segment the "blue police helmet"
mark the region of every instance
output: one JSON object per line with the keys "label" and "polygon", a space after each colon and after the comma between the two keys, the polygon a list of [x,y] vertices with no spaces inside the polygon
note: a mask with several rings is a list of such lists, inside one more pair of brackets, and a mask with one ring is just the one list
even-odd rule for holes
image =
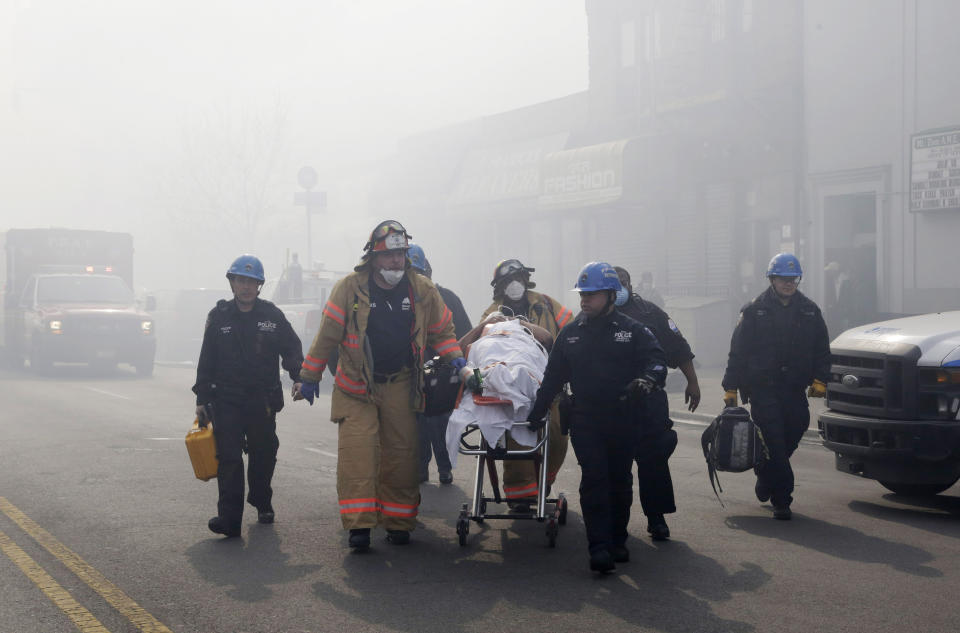
{"label": "blue police helmet", "polygon": [[770,260],[766,274],[767,277],[777,276],[780,277],[802,277],[802,269],[799,261],[797,257],[791,253],[779,253]]}
{"label": "blue police helmet", "polygon": [[432,273],[432,269],[428,261],[422,248],[418,245],[410,242],[406,254],[411,264],[412,268],[425,275],[430,277]]}
{"label": "blue police helmet", "polygon": [[617,291],[622,288],[616,271],[613,266],[605,262],[590,262],[583,267],[580,272],[575,286],[571,291],[582,292],[591,292],[604,290]]}
{"label": "blue police helmet", "polygon": [[228,280],[232,276],[242,276],[252,278],[261,282],[265,282],[264,271],[262,263],[257,257],[248,254],[244,254],[234,260],[226,274]]}

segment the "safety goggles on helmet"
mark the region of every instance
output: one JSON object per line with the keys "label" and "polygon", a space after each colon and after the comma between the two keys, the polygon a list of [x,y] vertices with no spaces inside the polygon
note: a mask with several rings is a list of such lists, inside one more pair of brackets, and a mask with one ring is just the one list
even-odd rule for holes
{"label": "safety goggles on helmet", "polygon": [[508,259],[500,262],[495,269],[494,277],[490,284],[495,287],[499,281],[507,277],[516,273],[523,273],[527,274],[535,272],[535,268],[524,266],[518,259]]}
{"label": "safety goggles on helmet", "polygon": [[387,220],[379,224],[372,232],[369,240],[365,246],[364,251],[380,252],[389,250],[406,249],[409,247],[409,241],[412,237],[400,223],[394,220]]}

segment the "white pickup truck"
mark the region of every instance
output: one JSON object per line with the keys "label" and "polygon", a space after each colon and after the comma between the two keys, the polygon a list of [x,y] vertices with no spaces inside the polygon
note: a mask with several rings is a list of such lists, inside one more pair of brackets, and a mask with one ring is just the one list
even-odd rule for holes
{"label": "white pickup truck", "polygon": [[273,302],[282,310],[300,339],[305,353],[309,348],[319,327],[323,308],[335,283],[348,273],[325,270],[303,270],[300,292],[295,292],[284,279],[269,279],[263,286],[260,296]]}
{"label": "white pickup truck", "polygon": [[910,495],[934,495],[946,490],[960,479],[960,311],[929,314],[874,323],[846,330],[831,343],[832,365],[826,400],[827,409],[819,416],[819,429],[825,446],[836,453],[836,467],[840,471],[876,480],[894,493]]}

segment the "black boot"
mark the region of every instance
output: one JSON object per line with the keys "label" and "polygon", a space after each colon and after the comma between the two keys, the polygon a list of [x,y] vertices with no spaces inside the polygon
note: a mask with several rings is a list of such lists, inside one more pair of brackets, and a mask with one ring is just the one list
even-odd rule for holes
{"label": "black boot", "polygon": [[662,514],[649,516],[647,530],[654,541],[661,541],[668,540],[670,536],[670,530]]}
{"label": "black boot", "polygon": [[258,508],[258,522],[262,524],[272,524],[275,518],[275,514],[272,505],[268,504],[266,507]]}
{"label": "black boot", "polygon": [[606,549],[603,549],[590,553],[590,570],[603,574],[611,572],[615,569],[615,562],[610,552]]}
{"label": "black boot", "polygon": [[790,520],[792,517],[792,512],[789,505],[784,506],[774,506],[773,514],[773,518],[780,520]]}
{"label": "black boot", "polygon": [[388,533],[386,538],[389,543],[396,545],[407,545],[410,541],[410,531],[404,530],[387,530]]}
{"label": "black boot", "polygon": [[229,538],[241,536],[241,528],[239,524],[229,524],[219,516],[215,516],[208,521],[208,527],[212,532],[223,535]]}
{"label": "black boot", "polygon": [[351,529],[349,539],[349,547],[361,551],[368,549],[370,545],[370,528],[362,528],[358,529]]}
{"label": "black boot", "polygon": [[628,548],[624,545],[612,545],[609,549],[612,558],[615,563],[622,563],[629,562],[630,558],[630,554]]}

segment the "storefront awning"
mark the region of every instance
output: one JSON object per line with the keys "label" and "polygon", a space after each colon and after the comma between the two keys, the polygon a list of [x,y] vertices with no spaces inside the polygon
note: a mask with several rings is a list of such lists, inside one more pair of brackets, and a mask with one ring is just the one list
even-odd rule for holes
{"label": "storefront awning", "polygon": [[448,200],[449,205],[458,206],[513,202],[525,199],[535,201],[541,192],[541,170],[544,157],[565,147],[568,134],[562,133],[530,140],[474,150],[466,156]]}
{"label": "storefront awning", "polygon": [[619,200],[624,196],[624,153],[631,139],[615,141],[550,153],[544,158],[542,172],[542,190],[538,200],[538,207],[547,210],[557,210],[605,204]]}

